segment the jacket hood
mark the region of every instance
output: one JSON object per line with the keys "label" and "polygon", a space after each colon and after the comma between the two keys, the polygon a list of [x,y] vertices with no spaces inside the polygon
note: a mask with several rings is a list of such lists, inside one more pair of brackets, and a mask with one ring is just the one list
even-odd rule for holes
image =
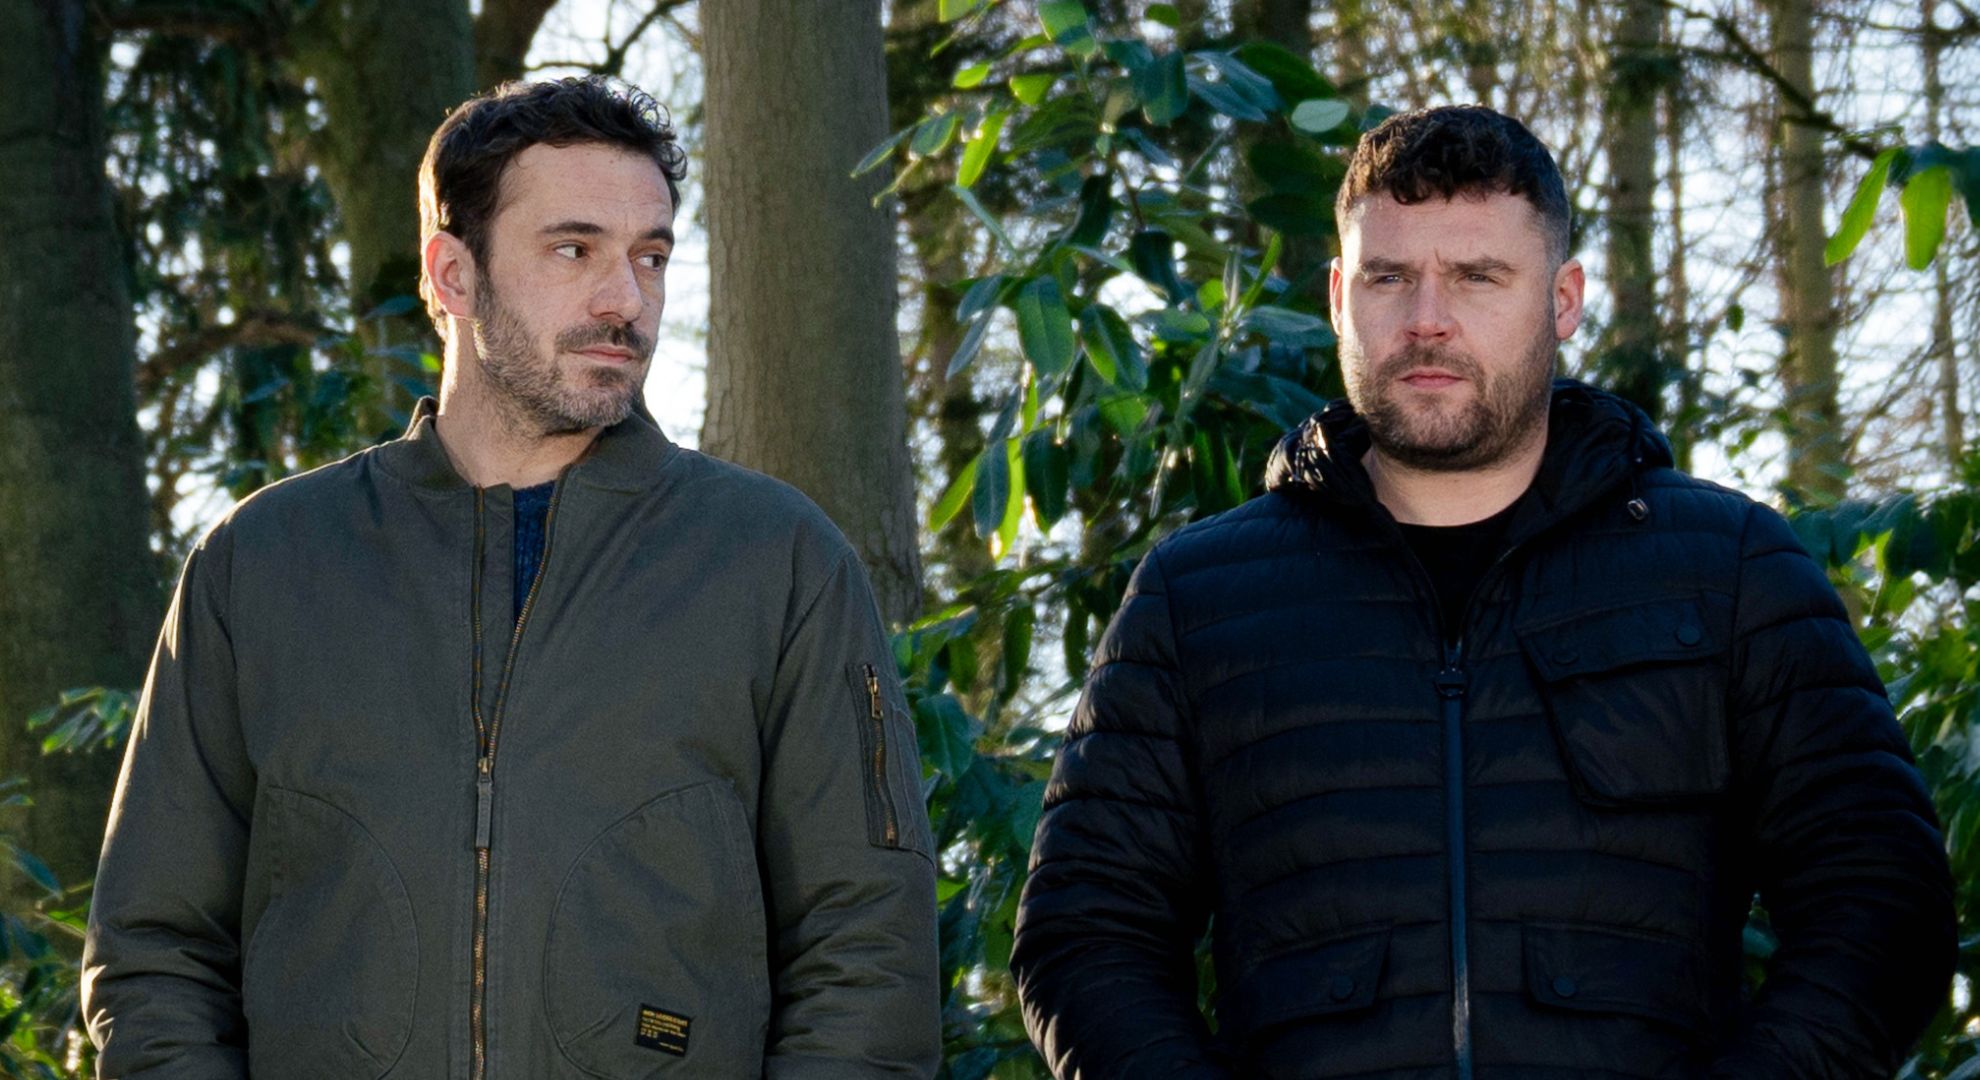
{"label": "jacket hood", "polygon": [[[1620,397],[1572,379],[1556,379],[1553,385],[1547,444],[1533,487],[1546,509],[1555,510],[1580,504],[1649,469],[1672,466],[1674,459],[1669,442],[1640,408]],[[1361,459],[1371,445],[1365,421],[1341,398],[1285,435],[1274,450],[1266,468],[1266,489],[1275,492],[1307,492],[1346,502],[1374,503],[1374,491]]]}

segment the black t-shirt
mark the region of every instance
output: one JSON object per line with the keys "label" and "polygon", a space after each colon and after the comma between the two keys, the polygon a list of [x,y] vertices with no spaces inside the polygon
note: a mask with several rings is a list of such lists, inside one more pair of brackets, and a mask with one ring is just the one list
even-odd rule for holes
{"label": "black t-shirt", "polygon": [[1522,500],[1518,500],[1487,519],[1456,526],[1399,524],[1405,539],[1430,576],[1436,591],[1446,644],[1453,644],[1461,636],[1466,608],[1482,576],[1505,551],[1507,528]]}

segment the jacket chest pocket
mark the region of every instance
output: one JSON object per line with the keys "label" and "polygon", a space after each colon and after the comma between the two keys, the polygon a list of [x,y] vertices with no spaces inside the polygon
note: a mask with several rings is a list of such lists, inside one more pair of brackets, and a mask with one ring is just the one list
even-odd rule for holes
{"label": "jacket chest pocket", "polygon": [[1608,808],[1647,805],[1683,806],[1724,792],[1731,779],[1725,712],[1727,628],[1723,599],[1701,595],[1653,600],[1522,624],[1517,632],[1576,795],[1589,805]]}

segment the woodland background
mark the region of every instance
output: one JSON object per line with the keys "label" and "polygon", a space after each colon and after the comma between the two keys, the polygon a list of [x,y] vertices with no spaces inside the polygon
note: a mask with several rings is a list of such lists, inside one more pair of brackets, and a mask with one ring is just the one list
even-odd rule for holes
{"label": "woodland background", "polygon": [[[1683,466],[1782,505],[1850,602],[1935,792],[1961,892],[1962,974],[1905,1077],[1980,1077],[1980,737],[1979,450],[1969,417],[1980,383],[1980,19],[1972,0],[1038,0],[0,0],[0,763],[9,877],[0,893],[0,1071],[22,1076],[86,1075],[73,966],[118,750],[180,557],[234,497],[396,434],[439,366],[416,299],[414,170],[447,107],[505,79],[593,71],[636,78],[671,108],[693,153],[664,345],[648,398],[675,438],[794,481],[830,512],[862,551],[889,619],[915,711],[941,857],[948,1077],[1039,1077],[1005,973],[1014,907],[1046,775],[1088,653],[1141,553],[1162,533],[1255,495],[1272,439],[1341,390],[1324,305],[1333,195],[1354,137],[1396,108],[1477,100],[1523,118],[1559,155],[1577,211],[1576,252],[1591,269],[1591,320],[1565,351],[1565,370],[1625,393],[1670,430]],[[1757,908],[1746,942],[1757,981],[1773,939]]]}

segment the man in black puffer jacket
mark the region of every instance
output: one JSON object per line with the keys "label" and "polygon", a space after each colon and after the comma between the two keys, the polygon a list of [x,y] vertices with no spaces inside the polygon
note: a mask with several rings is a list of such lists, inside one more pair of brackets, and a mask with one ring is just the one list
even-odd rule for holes
{"label": "man in black puffer jacket", "polygon": [[[1780,516],[1738,494],[1675,472],[1666,441],[1624,400],[1551,376],[1557,347],[1580,322],[1583,272],[1566,254],[1568,205],[1552,158],[1519,123],[1475,106],[1399,115],[1366,136],[1352,160],[1339,207],[1343,248],[1330,288],[1349,396],[1286,437],[1269,468],[1267,496],[1167,537],[1143,560],[1101,648],[1047,793],[1012,954],[1030,1032],[1060,1078],[1276,1080],[1889,1077],[1945,994],[1955,952],[1951,883],[1932,807],[1878,678],[1838,598]],[[1742,930],[1757,892],[1780,941],[1757,996],[1742,993]],[[1192,950],[1209,924],[1216,967],[1215,1034],[1200,1013]]]}

